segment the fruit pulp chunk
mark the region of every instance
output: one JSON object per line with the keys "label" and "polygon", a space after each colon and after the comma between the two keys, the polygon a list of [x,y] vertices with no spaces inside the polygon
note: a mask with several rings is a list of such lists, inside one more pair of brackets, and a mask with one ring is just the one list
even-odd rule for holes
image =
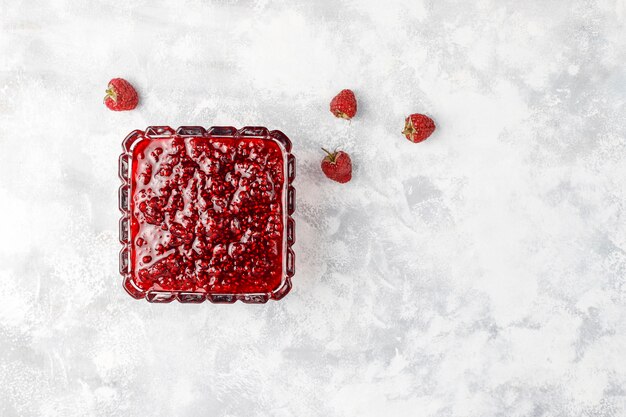
{"label": "fruit pulp chunk", "polygon": [[284,158],[280,146],[272,140],[248,138],[175,137],[143,140],[136,145],[132,154],[131,207],[131,275],[136,285],[143,290],[172,291],[231,294],[240,293],[266,293],[278,288],[283,279]]}

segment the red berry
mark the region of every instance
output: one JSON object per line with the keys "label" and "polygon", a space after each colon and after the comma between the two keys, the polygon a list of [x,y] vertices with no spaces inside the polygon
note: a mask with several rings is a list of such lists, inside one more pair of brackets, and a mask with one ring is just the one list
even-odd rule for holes
{"label": "red berry", "polygon": [[348,89],[344,89],[338,94],[333,98],[330,104],[330,111],[337,117],[345,119],[350,119],[356,115],[357,109],[357,102],[354,93]]}
{"label": "red berry", "polygon": [[346,183],[352,179],[352,165],[350,157],[348,154],[342,151],[337,151],[332,153],[322,148],[328,155],[321,161],[321,169],[328,178],[339,183]]}
{"label": "red berry", "polygon": [[109,82],[104,101],[105,105],[110,109],[114,111],[122,111],[134,109],[138,103],[138,97],[137,93],[131,84],[126,80],[119,78],[115,78]]}
{"label": "red berry", "polygon": [[432,134],[435,129],[435,122],[430,118],[422,114],[413,114],[406,118],[404,129],[402,133],[406,136],[406,138],[415,143],[418,143],[425,140]]}

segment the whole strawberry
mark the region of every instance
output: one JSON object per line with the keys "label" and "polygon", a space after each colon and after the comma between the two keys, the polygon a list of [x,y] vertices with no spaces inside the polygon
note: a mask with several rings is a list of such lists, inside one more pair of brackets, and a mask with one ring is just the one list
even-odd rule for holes
{"label": "whole strawberry", "polygon": [[125,111],[134,109],[138,103],[138,97],[137,93],[131,84],[127,81],[121,78],[114,78],[109,82],[104,101],[105,105],[110,109],[114,111]]}
{"label": "whole strawberry", "polygon": [[341,183],[346,183],[352,179],[352,165],[350,157],[347,153],[340,151],[330,152],[323,148],[322,148],[327,154],[321,163],[321,168],[324,174],[331,180]]}
{"label": "whole strawberry", "polygon": [[330,110],[336,117],[346,119],[350,119],[356,115],[357,109],[357,102],[354,93],[348,89],[344,89],[331,100],[330,106]]}
{"label": "whole strawberry", "polygon": [[404,129],[402,133],[406,136],[406,138],[415,143],[418,143],[425,140],[432,134],[435,129],[435,122],[430,118],[422,114],[413,114],[406,118]]}

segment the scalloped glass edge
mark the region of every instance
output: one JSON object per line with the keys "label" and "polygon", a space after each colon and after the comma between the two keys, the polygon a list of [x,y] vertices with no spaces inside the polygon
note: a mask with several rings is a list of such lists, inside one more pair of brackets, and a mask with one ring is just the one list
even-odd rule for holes
{"label": "scalloped glass edge", "polygon": [[[295,190],[293,183],[295,176],[295,157],[291,152],[292,144],[288,137],[279,130],[269,131],[266,127],[248,126],[238,129],[231,126],[213,126],[207,129],[200,126],[181,126],[176,129],[166,126],[148,126],[145,131],[135,130],[128,134],[122,143],[123,151],[119,158],[118,173],[122,183],[119,189],[119,208],[122,214],[119,223],[119,238],[122,248],[119,254],[119,271],[123,278],[123,287],[129,295],[136,299],[144,299],[152,303],[168,303],[176,300],[182,303],[201,303],[206,300],[215,303],[233,303],[239,300],[245,303],[265,303],[269,300],[280,300],[291,290],[292,284],[291,279],[295,273],[295,254],[292,247],[295,242],[295,222],[291,215],[295,209]],[[134,285],[130,271],[129,226],[130,209],[129,205],[130,185],[129,173],[133,146],[143,139],[164,138],[173,136],[192,137],[207,137],[258,138],[275,141],[279,144],[283,152],[285,163],[286,195],[284,199],[284,235],[283,239],[284,255],[283,279],[277,288],[268,293],[248,293],[218,294],[176,291],[142,290]]]}

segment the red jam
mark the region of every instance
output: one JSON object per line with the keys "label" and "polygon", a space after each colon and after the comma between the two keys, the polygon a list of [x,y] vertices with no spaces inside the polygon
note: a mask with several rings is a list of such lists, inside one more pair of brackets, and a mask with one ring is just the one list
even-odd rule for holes
{"label": "red jam", "polygon": [[232,293],[268,293],[280,286],[283,276],[283,227],[284,161],[281,149],[274,141],[251,138],[175,137],[143,140],[134,147],[132,155],[131,234],[131,276],[136,285],[143,290],[182,291],[223,294]]}

